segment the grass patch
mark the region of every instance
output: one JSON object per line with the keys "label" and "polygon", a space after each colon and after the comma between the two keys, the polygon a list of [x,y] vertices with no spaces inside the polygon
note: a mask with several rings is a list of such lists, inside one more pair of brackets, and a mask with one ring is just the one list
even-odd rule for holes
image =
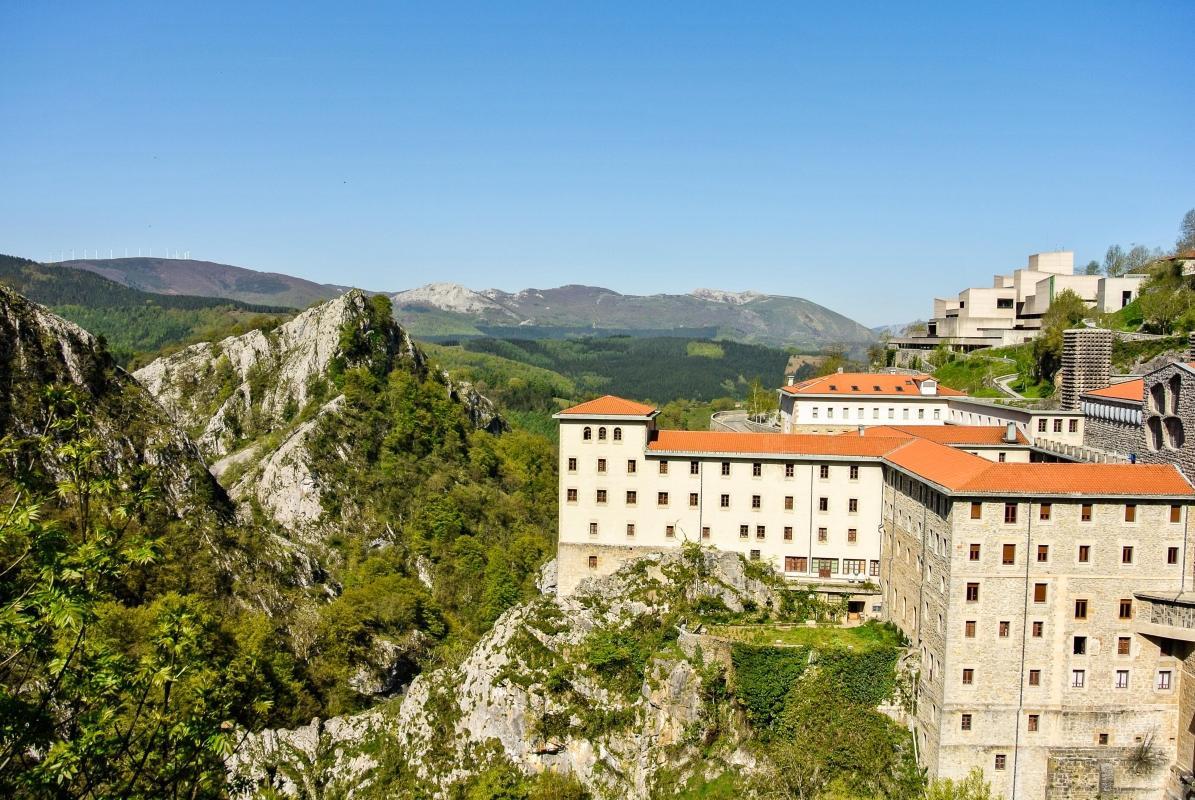
{"label": "grass patch", "polygon": [[782,647],[806,647],[817,650],[840,648],[852,649],[861,651],[901,645],[900,638],[895,629],[885,625],[868,623],[850,628],[826,626],[811,627],[807,626],[771,625],[714,626],[709,629],[711,634],[749,644]]}
{"label": "grass patch", "polygon": [[723,348],[719,343],[711,341],[690,341],[687,345],[687,355],[690,357],[702,357],[707,358],[720,359],[724,357],[725,353]]}

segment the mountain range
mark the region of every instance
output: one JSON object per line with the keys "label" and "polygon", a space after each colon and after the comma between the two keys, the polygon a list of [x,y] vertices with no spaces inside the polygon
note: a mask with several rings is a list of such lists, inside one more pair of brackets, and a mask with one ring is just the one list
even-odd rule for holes
{"label": "mountain range", "polygon": [[[596,286],[575,285],[508,292],[496,289],[476,290],[454,283],[435,283],[391,293],[396,316],[414,336],[427,339],[489,336],[536,339],[602,334],[645,336],[679,335],[688,337],[719,338],[777,346],[816,348],[828,343],[859,344],[873,341],[876,334],[847,317],[805,298],[700,288],[687,294],[631,295]],[[65,261],[55,265],[90,271],[132,288],[156,294],[218,297],[250,303],[301,308],[338,296],[349,287],[315,282],[280,273],[264,272],[206,261],[154,258],[118,258]]]}

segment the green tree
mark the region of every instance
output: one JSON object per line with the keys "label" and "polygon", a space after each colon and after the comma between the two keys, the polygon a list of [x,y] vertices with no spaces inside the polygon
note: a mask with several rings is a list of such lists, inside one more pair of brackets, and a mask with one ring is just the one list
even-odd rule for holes
{"label": "green tree", "polygon": [[755,418],[763,418],[775,411],[778,406],[778,397],[775,391],[765,387],[760,379],[756,377],[751,382],[748,395],[748,413]]}
{"label": "green tree", "polygon": [[994,793],[989,783],[984,780],[982,768],[974,767],[965,778],[956,781],[948,778],[938,778],[931,782],[924,795],[924,800],[999,800],[1002,796]]}
{"label": "green tree", "polygon": [[1067,328],[1075,327],[1090,313],[1086,304],[1078,294],[1068,289],[1055,296],[1049,308],[1043,316],[1041,332],[1032,340],[1031,347],[1035,365],[1034,374],[1037,379],[1043,381],[1052,381],[1061,365],[1063,332]]}
{"label": "green tree", "polygon": [[1176,252],[1181,252],[1195,248],[1195,209],[1191,209],[1184,216],[1180,226],[1180,233],[1176,243]]}
{"label": "green tree", "polygon": [[1104,260],[1103,267],[1104,272],[1107,276],[1116,277],[1123,275],[1126,270],[1126,257],[1122,248],[1118,245],[1112,245],[1107,249]]}
{"label": "green tree", "polygon": [[1090,260],[1084,269],[1084,274],[1091,276],[1100,274],[1101,267],[1099,262],[1094,260]]}

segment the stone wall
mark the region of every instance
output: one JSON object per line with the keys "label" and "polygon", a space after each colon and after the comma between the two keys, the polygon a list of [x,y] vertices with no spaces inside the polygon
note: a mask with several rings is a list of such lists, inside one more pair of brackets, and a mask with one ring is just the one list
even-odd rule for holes
{"label": "stone wall", "polygon": [[[560,542],[558,546],[557,563],[557,595],[566,596],[572,593],[586,580],[610,575],[625,563],[647,554],[668,552],[677,548],[644,547],[619,545],[575,544]],[[590,566],[590,557],[596,559],[594,566]]]}
{"label": "stone wall", "polygon": [[1093,417],[1087,417],[1084,434],[1084,444],[1089,447],[1126,455],[1139,452],[1142,448],[1141,426]]}
{"label": "stone wall", "polygon": [[1104,748],[1054,748],[1047,760],[1045,800],[1094,800],[1098,798],[1116,798],[1120,800],[1146,800],[1160,797],[1158,784],[1168,778],[1168,769],[1164,764],[1138,773],[1131,767],[1133,747]]}
{"label": "stone wall", "polygon": [[1195,480],[1195,439],[1187,439],[1188,434],[1195,438],[1195,430],[1187,430],[1195,421],[1195,375],[1184,364],[1172,364],[1155,371],[1145,377],[1145,389],[1143,442],[1139,449],[1138,459],[1145,463],[1175,463],[1189,480]]}

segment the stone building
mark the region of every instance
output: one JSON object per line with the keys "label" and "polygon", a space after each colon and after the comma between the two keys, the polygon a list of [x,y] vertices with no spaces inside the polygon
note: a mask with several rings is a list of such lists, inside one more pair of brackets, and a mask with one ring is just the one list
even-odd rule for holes
{"label": "stone building", "polygon": [[1061,373],[1060,406],[1066,410],[1080,409],[1082,395],[1088,391],[1109,385],[1111,367],[1112,331],[1098,328],[1079,328],[1064,330]]}

